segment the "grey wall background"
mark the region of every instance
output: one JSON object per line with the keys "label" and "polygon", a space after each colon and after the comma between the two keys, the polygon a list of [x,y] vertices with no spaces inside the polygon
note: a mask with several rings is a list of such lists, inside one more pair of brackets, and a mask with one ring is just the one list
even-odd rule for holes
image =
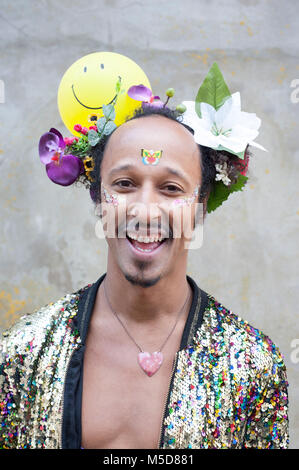
{"label": "grey wall background", "polygon": [[251,163],[249,184],[243,192],[231,195],[228,201],[206,218],[203,247],[189,256],[188,272],[202,288],[213,295],[226,306],[269,336],[281,348],[288,369],[290,402],[291,448],[299,448],[299,409],[297,402],[299,387],[299,355],[294,340],[299,339],[298,312],[298,233],[299,218],[298,183],[299,174],[298,121],[299,103],[291,99],[293,80],[299,79],[299,35],[298,30],[299,4],[298,0],[203,0],[141,1],[109,0],[105,1],[57,0],[0,0],[0,77],[6,100],[0,100],[0,230],[0,323],[2,329],[13,322],[23,313],[32,311],[97,279],[106,269],[106,242],[96,237],[94,229],[96,220],[88,193],[84,188],[63,188],[50,182],[38,158],[37,147],[40,135],[52,127],[60,129],[65,135],[69,135],[61,121],[56,102],[58,85],[66,69],[81,56],[96,51],[114,51],[129,56],[143,68],[149,78],[155,94],[163,94],[170,85],[176,89],[175,103],[194,98],[200,84],[212,63],[217,61],[232,92],[241,91],[242,110],[256,113],[262,120],[261,132],[257,140],[268,149],[268,154],[257,149]]}

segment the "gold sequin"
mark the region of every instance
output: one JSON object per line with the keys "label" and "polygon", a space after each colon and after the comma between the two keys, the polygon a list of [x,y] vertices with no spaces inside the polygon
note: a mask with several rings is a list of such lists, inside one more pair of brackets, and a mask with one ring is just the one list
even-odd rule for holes
{"label": "gold sequin", "polygon": [[[205,309],[201,326],[188,337],[188,346],[177,353],[177,360],[164,421],[160,447],[167,449],[188,448],[288,448],[288,403],[286,370],[281,353],[269,338],[224,307],[209,295],[208,305]],[[80,345],[81,340],[78,331],[74,329],[72,320],[77,313],[79,296],[87,286],[76,293],[70,294],[30,314],[25,315],[12,327],[3,334],[0,351],[0,448],[61,448],[64,385],[67,369],[72,355]]]}

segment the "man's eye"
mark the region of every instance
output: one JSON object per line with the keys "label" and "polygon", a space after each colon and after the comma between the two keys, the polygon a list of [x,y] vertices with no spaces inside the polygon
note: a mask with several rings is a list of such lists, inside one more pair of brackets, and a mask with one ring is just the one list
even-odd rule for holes
{"label": "man's eye", "polygon": [[132,184],[129,180],[128,180],[122,180],[115,183],[115,184],[119,186],[120,187],[126,188],[131,186],[128,186]]}
{"label": "man's eye", "polygon": [[164,188],[169,188],[167,189],[171,192],[181,191],[182,190],[178,187],[174,185],[168,185]]}

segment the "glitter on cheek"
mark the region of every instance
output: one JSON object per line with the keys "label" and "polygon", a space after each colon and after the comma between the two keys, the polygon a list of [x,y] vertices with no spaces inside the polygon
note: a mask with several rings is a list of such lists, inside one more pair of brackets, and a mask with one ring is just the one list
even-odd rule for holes
{"label": "glitter on cheek", "polygon": [[125,196],[116,194],[110,194],[103,186],[103,190],[105,202],[113,204],[114,206],[118,206],[122,201],[122,204],[126,200]]}
{"label": "glitter on cheek", "polygon": [[176,206],[178,206],[191,205],[196,199],[198,195],[199,191],[199,186],[198,184],[193,192],[191,197],[186,197],[175,199],[172,204]]}

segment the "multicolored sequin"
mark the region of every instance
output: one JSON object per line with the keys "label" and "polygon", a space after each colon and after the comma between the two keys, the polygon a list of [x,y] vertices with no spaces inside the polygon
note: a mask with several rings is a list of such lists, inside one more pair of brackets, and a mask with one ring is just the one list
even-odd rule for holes
{"label": "multicolored sequin", "polygon": [[[188,346],[177,353],[170,393],[162,428],[161,448],[169,449],[186,448],[288,448],[288,403],[286,371],[283,358],[278,349],[269,338],[224,307],[211,295],[203,315],[203,322],[198,330],[191,334]],[[3,334],[0,359],[0,413],[1,417],[0,448],[61,448],[64,385],[67,369],[73,352],[80,347],[81,340],[78,331],[74,329],[72,320],[77,313],[79,296],[89,285],[76,293],[67,295],[56,302],[48,305],[33,313],[24,316],[12,327]]]}
{"label": "multicolored sequin", "polygon": [[288,448],[289,441],[288,420],[288,399],[286,370],[282,356],[278,349],[269,338],[224,307],[211,296],[209,296],[209,304],[205,312],[202,325],[195,335],[193,344],[179,352],[167,416],[164,423],[165,428],[163,448],[236,448],[250,448],[265,449]]}
{"label": "multicolored sequin", "polygon": [[0,414],[1,418],[0,439],[0,448],[59,448],[61,444],[61,429],[64,381],[68,363],[73,352],[81,342],[78,331],[73,329],[72,318],[76,316],[80,292],[90,286],[86,286],[75,294],[69,294],[57,301],[48,305],[33,313],[22,316],[19,321],[4,333],[0,345]]}

